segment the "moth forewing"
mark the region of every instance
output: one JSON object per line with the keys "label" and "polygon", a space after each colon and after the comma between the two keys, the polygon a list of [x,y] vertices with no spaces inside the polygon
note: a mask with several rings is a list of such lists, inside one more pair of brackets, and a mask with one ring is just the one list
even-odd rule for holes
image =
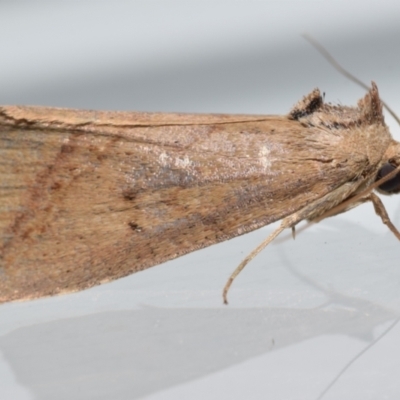
{"label": "moth forewing", "polygon": [[351,197],[375,179],[381,167],[390,160],[384,159],[393,142],[383,120],[377,88],[373,87],[356,108],[324,104],[317,89],[296,105],[288,116],[201,115],[99,112],[27,107],[4,107],[0,109],[0,148],[2,159],[0,166],[0,301],[34,298],[59,293],[79,290],[141,270],[198,249],[240,235],[281,219],[284,227],[293,226],[302,219],[314,219]]}

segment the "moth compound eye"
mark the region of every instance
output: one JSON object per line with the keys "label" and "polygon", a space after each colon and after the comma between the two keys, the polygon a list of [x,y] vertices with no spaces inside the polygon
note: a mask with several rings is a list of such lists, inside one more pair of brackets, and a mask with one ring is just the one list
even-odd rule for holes
{"label": "moth compound eye", "polygon": [[[379,190],[392,194],[392,193],[396,193],[400,192],[400,173],[398,173],[392,178],[385,182],[379,186]],[[396,169],[396,167],[389,163],[387,163],[382,166],[378,172],[376,179],[376,181],[382,178],[390,173],[394,170]]]}

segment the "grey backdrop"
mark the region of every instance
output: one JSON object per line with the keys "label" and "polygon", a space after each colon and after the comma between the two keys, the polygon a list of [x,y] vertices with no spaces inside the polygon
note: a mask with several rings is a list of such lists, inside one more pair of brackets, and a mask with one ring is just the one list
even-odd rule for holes
{"label": "grey backdrop", "polygon": [[[105,399],[266,399],[315,399],[336,380],[323,399],[399,399],[400,326],[396,326],[375,344],[375,340],[400,317],[400,245],[375,215],[369,204],[301,232],[294,242],[288,232],[256,258],[240,276],[231,290],[229,308],[221,305],[221,290],[232,269],[272,230],[272,226],[186,256],[120,280],[76,294],[0,306],[0,400]],[[334,71],[300,35],[305,30],[322,42],[340,62],[366,82],[377,81],[382,96],[395,109],[400,110],[399,94],[400,40],[400,3],[396,1],[135,1],[103,1],[2,1],[0,5],[0,104],[25,104],[94,109],[272,114],[286,113],[297,100],[317,86],[326,93],[326,101],[352,105],[365,93]],[[400,226],[399,198],[383,199],[395,223]],[[399,138],[399,128],[388,118],[394,136]],[[340,373],[352,359],[354,363],[339,377]]]}

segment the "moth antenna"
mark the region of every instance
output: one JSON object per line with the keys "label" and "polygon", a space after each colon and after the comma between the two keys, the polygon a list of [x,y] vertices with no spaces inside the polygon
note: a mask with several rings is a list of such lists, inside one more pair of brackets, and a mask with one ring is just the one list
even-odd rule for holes
{"label": "moth antenna", "polygon": [[283,220],[280,226],[274,231],[256,248],[244,259],[234,271],[229,278],[223,290],[223,300],[224,304],[228,304],[227,295],[228,291],[234,280],[238,275],[251,260],[258,254],[271,242],[284,230],[288,227],[286,221],[287,220]]}
{"label": "moth antenna", "polygon": [[400,318],[397,318],[386,330],[368,345],[362,350],[345,365],[342,369],[318,397],[317,400],[321,400],[325,395],[336,383],[351,366],[363,355],[372,347],[374,346],[392,330],[399,322]]}
{"label": "moth antenna", "polygon": [[[350,80],[366,90],[370,90],[370,87],[348,71],[337,62],[333,56],[329,53],[325,47],[321,45],[318,41],[311,36],[306,33],[301,34],[305,40],[306,39],[326,60],[341,74]],[[382,99],[381,102],[384,107],[389,113],[396,121],[400,126],[400,119],[397,115]]]}

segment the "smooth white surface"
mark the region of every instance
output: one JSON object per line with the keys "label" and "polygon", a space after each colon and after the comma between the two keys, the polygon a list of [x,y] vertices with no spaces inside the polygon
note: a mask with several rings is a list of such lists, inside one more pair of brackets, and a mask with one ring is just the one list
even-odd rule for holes
{"label": "smooth white surface", "polygon": [[[233,268],[272,230],[273,226],[191,254],[112,283],[70,295],[0,306],[0,400],[86,399],[266,399],[316,399],[344,367],[400,316],[399,243],[380,221],[370,205],[365,205],[299,233],[294,242],[288,231],[252,262],[233,284],[228,308],[221,305],[221,290]],[[398,1],[248,1],[238,2],[219,1],[207,2],[98,2],[3,2],[0,6],[0,47],[2,62],[0,78],[0,104],[32,104],[95,109],[282,114],[316,86],[326,93],[326,101],[352,105],[365,93],[339,75],[299,35],[306,30],[325,45],[340,62],[364,81],[376,80],[383,98],[395,109],[400,110],[398,69],[400,65]],[[399,371],[400,326],[396,326],[350,366],[323,399],[398,399],[400,394]],[[382,198],[395,224],[400,227],[399,199]],[[397,139],[400,129],[387,119]]]}

